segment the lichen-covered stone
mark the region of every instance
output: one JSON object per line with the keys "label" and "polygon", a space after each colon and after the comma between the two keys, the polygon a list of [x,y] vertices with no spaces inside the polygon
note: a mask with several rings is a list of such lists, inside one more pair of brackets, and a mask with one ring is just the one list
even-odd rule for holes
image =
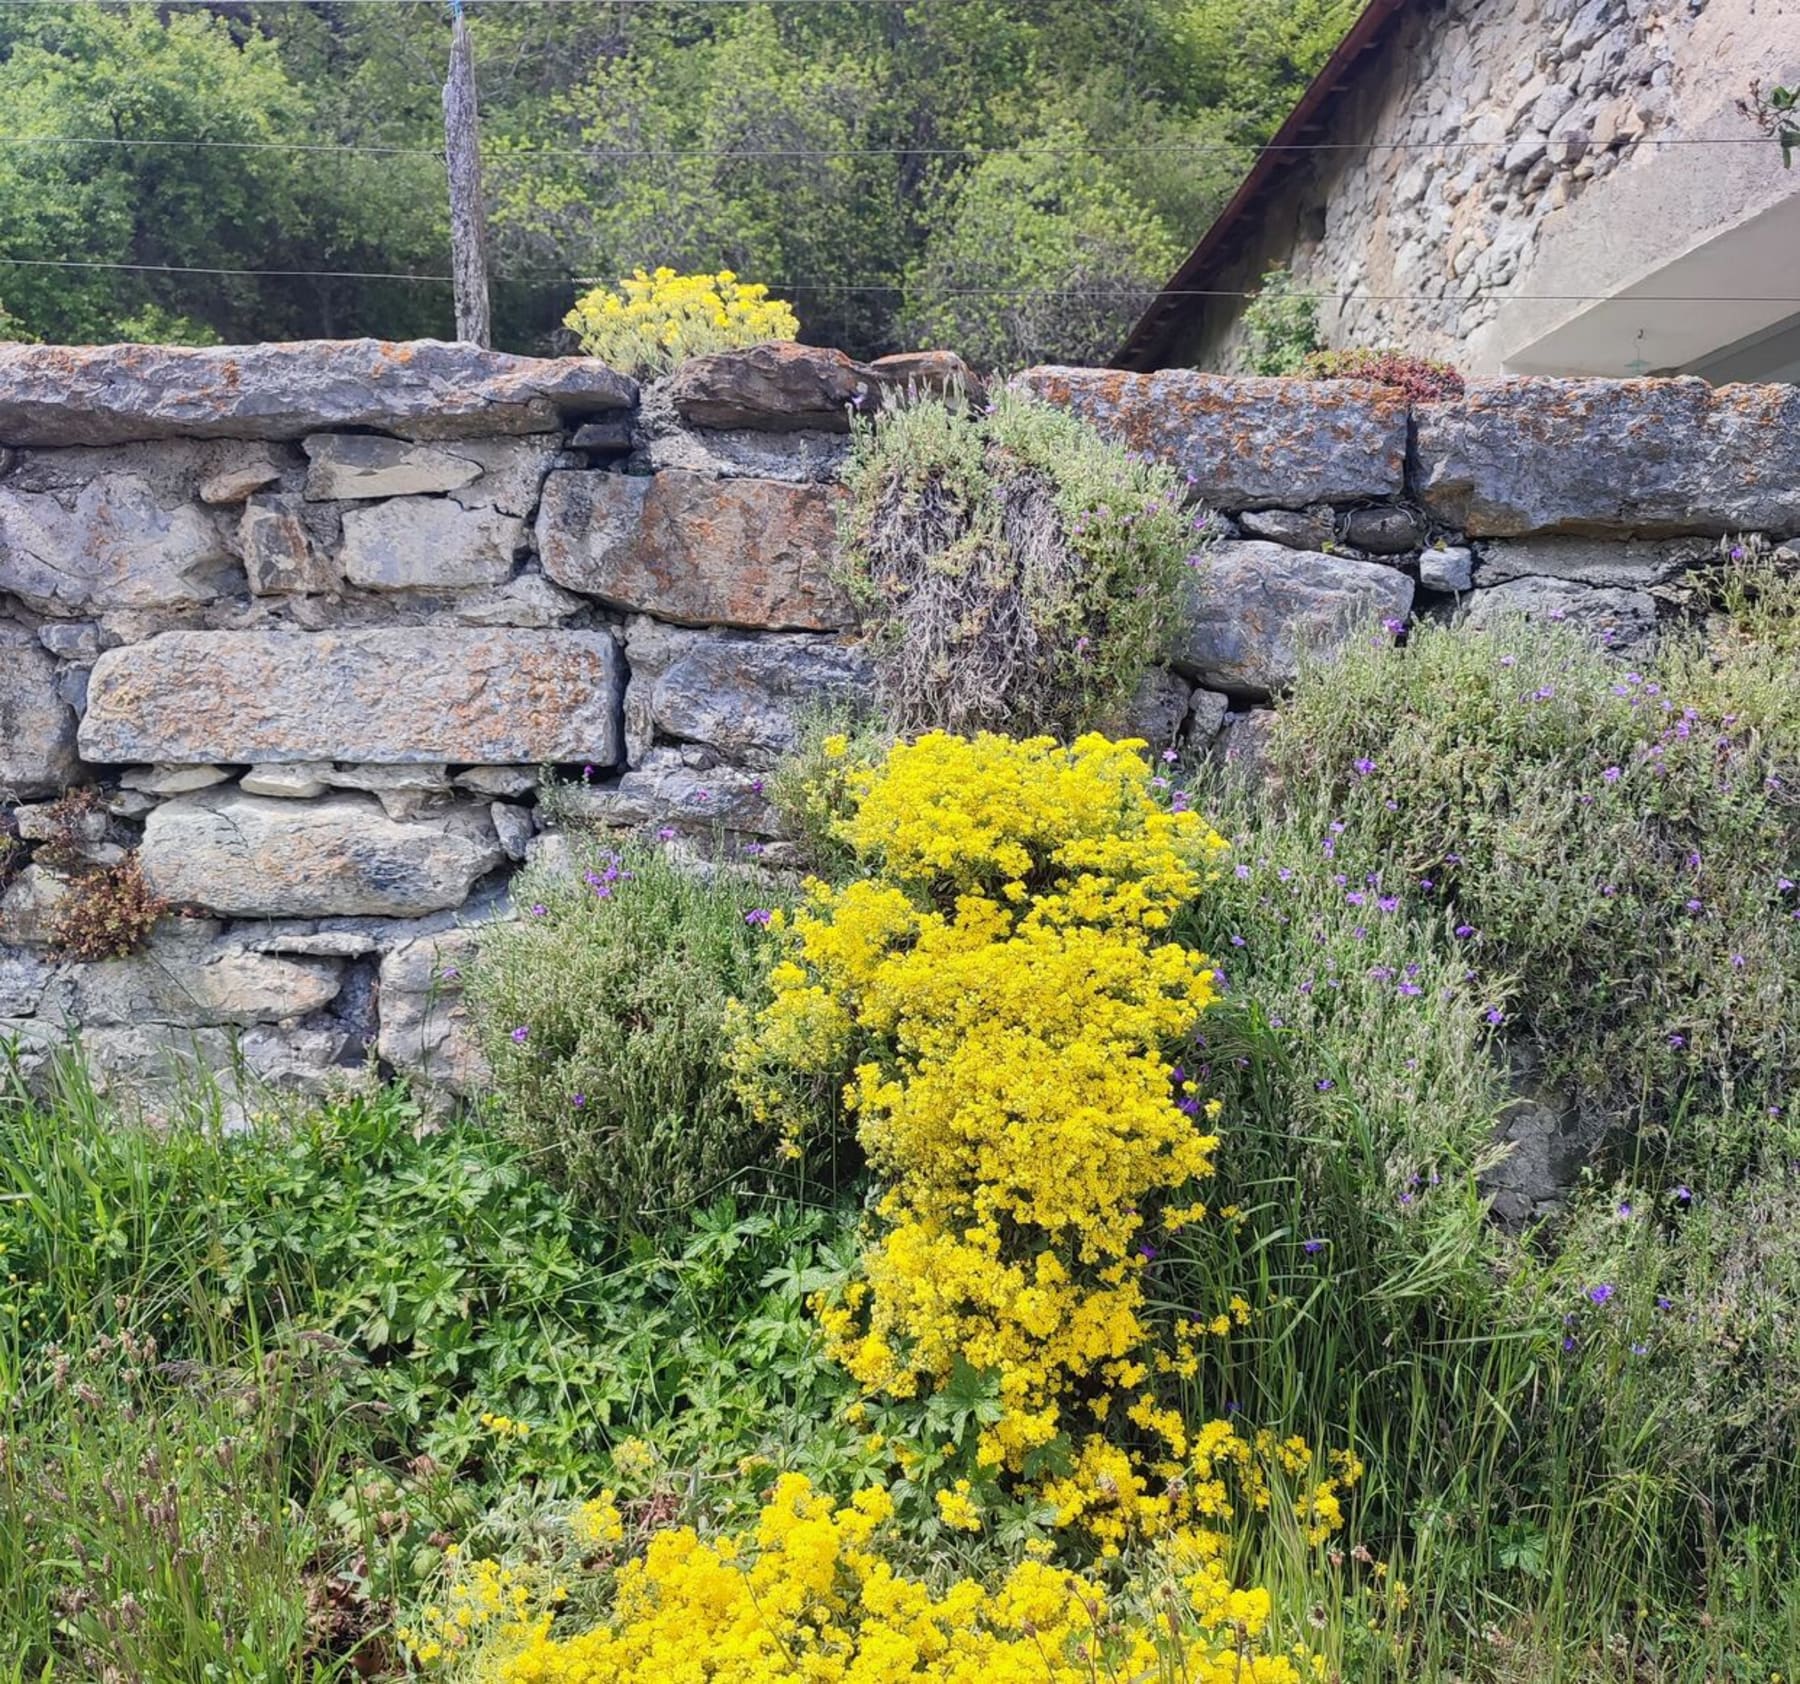
{"label": "lichen-covered stone", "polygon": [[351,584],[375,590],[450,589],[500,585],[510,577],[517,557],[525,546],[526,530],[522,519],[489,507],[466,508],[444,497],[403,497],[344,511],[341,559],[344,575]]}
{"label": "lichen-covered stone", "polygon": [[521,358],[460,343],[361,339],[197,348],[147,345],[77,346],[0,345],[0,441],[36,446],[103,445],[169,437],[288,440],[335,429],[368,429],[418,439],[549,432],[568,419],[628,408],[636,401],[635,383],[590,358]]}
{"label": "lichen-covered stone", "polygon": [[698,768],[686,765],[679,751],[665,747],[650,750],[642,765],[626,772],[617,783],[571,786],[560,793],[559,801],[570,816],[585,823],[620,828],[653,830],[670,827],[685,833],[707,835],[718,829],[772,838],[781,832],[761,774],[727,765]]}
{"label": "lichen-covered stone", "polygon": [[433,626],[306,633],[282,630],[167,633],[149,642],[109,651],[95,665],[79,739],[83,758],[98,763],[268,762],[335,758],[378,763],[614,763],[618,755],[619,653],[606,631],[512,631]]}
{"label": "lichen-covered stone", "polygon": [[1559,579],[1528,577],[1474,592],[1463,624],[1471,631],[1487,631],[1511,616],[1567,624],[1591,633],[1603,646],[1624,650],[1640,645],[1655,635],[1656,601],[1645,591],[1594,587]]}
{"label": "lichen-covered stone", "polygon": [[1294,550],[1265,541],[1238,541],[1213,546],[1190,575],[1183,615],[1170,663],[1202,685],[1235,697],[1265,698],[1292,685],[1307,652],[1325,652],[1357,628],[1385,620],[1403,622],[1411,608],[1414,583],[1395,568],[1317,552]]}
{"label": "lichen-covered stone", "polygon": [[873,676],[867,653],[857,646],[817,637],[681,631],[633,620],[628,636],[631,675],[625,710],[634,763],[640,762],[655,736],[706,746],[723,757],[766,768],[798,742],[801,717],[811,709],[866,706],[873,696]]}
{"label": "lichen-covered stone", "polygon": [[1178,368],[1143,374],[1100,369],[1042,367],[1017,377],[1023,388],[1092,422],[1103,434],[1134,451],[1148,451],[1186,474],[1197,498],[1228,510],[1299,506],[1396,494],[1402,489],[1408,434],[1408,402],[1396,389],[1345,381],[1317,381],[1211,375]]}
{"label": "lichen-covered stone", "polygon": [[1473,553],[1467,546],[1433,546],[1422,552],[1419,559],[1419,580],[1422,587],[1432,590],[1457,593],[1469,590],[1473,583]]}
{"label": "lichen-covered stone", "polygon": [[910,391],[939,396],[963,395],[972,403],[981,403],[987,394],[984,383],[960,356],[944,349],[894,353],[874,359],[867,365],[870,371],[884,386],[900,391]]}
{"label": "lichen-covered stone", "polygon": [[478,1048],[468,1007],[463,997],[463,978],[477,951],[479,930],[469,927],[416,938],[385,954],[379,970],[379,1057],[394,1070],[452,1094],[467,1095],[487,1084],[491,1074]]}
{"label": "lichen-covered stone", "polygon": [[308,802],[251,796],[234,789],[178,798],[148,815],[139,858],[147,882],[163,898],[233,916],[415,915],[462,904],[474,882],[503,859],[485,808],[467,807],[408,823],[396,823],[371,796],[346,793]]}
{"label": "lichen-covered stone", "polygon": [[1435,517],[1480,538],[1550,533],[1650,536],[1800,530],[1800,387],[1789,385],[1710,385],[1701,379],[1613,380],[1525,378],[1476,382],[1460,400],[1419,406],[1416,419],[1417,492]]}
{"label": "lichen-covered stone", "polygon": [[482,476],[481,464],[443,444],[417,443],[371,434],[315,434],[302,441],[309,460],[305,494],[308,499],[367,499],[443,493],[466,486]]}
{"label": "lichen-covered stone", "polygon": [[1690,568],[1717,558],[1716,544],[1702,537],[1659,541],[1553,536],[1521,539],[1494,539],[1483,545],[1473,582],[1482,586],[1503,584],[1523,577],[1549,577],[1582,584],[1639,590],[1668,581]]}
{"label": "lichen-covered stone", "polygon": [[325,1007],[336,997],[341,983],[341,963],[335,959],[281,957],[253,952],[240,941],[221,936],[217,924],[204,920],[165,919],[142,950],[124,959],[68,966],[53,989],[68,1020],[88,1028],[157,1024],[187,1027],[245,1025],[297,1017]]}
{"label": "lichen-covered stone", "polygon": [[76,715],[57,693],[57,664],[29,633],[0,624],[0,797],[25,798],[54,794],[73,781],[76,769]]}
{"label": "lichen-covered stone", "polygon": [[555,472],[546,483],[537,523],[538,550],[547,576],[567,588],[674,623],[769,629],[826,630],[848,626],[854,618],[847,597],[832,577],[836,509],[843,494],[837,487],[746,478],[718,481],[679,471],[634,477],[601,472]]}
{"label": "lichen-covered stone", "polygon": [[[0,485],[0,592],[11,594],[42,614],[77,617],[93,609],[150,609],[208,602],[243,587],[241,569],[225,541],[220,520],[191,504],[169,498],[138,473],[101,473],[72,491],[37,492]],[[9,349],[0,344],[0,364]]]}
{"label": "lichen-covered stone", "polygon": [[323,534],[315,530],[314,513],[296,493],[251,494],[245,502],[239,525],[239,543],[250,590],[255,596],[329,592],[339,588],[344,580]]}
{"label": "lichen-covered stone", "polygon": [[683,420],[694,426],[781,431],[809,429],[847,433],[853,411],[870,406],[881,382],[870,369],[837,350],[785,342],[773,342],[688,359],[668,378],[663,393]]}

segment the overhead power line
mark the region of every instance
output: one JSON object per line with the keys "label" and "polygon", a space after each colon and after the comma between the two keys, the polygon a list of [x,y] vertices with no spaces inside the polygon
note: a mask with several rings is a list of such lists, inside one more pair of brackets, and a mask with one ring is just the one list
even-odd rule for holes
{"label": "overhead power line", "polygon": [[[1172,156],[1205,154],[1501,151],[1505,141],[1441,140],[1427,142],[1257,143],[1224,141],[1143,142],[1100,145],[1001,145],[985,147],[902,146],[794,148],[634,148],[603,145],[503,147],[483,148],[483,161],[500,163],[539,158],[560,158],[611,161],[774,158],[805,161],[840,157],[1139,156]],[[161,136],[33,135],[0,134],[0,147],[48,146],[170,149],[187,148],[330,155],[409,156],[443,161],[442,147],[350,142],[342,143]],[[1733,137],[1641,137],[1594,146],[1595,151],[1620,151],[1642,146],[1768,146],[1766,136]],[[1571,133],[1565,143],[1574,144],[1582,137]],[[0,0],[0,5],[23,3],[19,0]]]}

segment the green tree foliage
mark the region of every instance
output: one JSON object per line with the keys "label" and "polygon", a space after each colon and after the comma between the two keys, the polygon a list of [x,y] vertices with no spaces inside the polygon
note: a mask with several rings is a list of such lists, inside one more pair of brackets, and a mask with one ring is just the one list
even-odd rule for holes
{"label": "green tree foliage", "polygon": [[[928,335],[992,363],[1102,357],[1208,220],[1353,8],[1334,0],[892,0],[892,4],[718,5],[698,0],[486,7],[475,15],[499,343],[546,349],[582,279],[610,283],[641,266],[700,272],[729,267],[795,301],[806,338],[874,355]],[[56,144],[0,144],[0,261],[0,288],[20,332],[52,339],[447,333],[447,286],[363,276],[441,276],[448,270],[439,102],[448,28],[437,7],[223,0],[214,6],[19,7],[0,17],[0,132]],[[157,274],[159,267],[358,272],[335,277]],[[146,268],[22,268],[23,258]],[[167,139],[205,139],[209,146],[143,146]]]}
{"label": "green tree foliage", "polygon": [[[162,15],[136,5],[120,12],[78,7],[36,10],[0,40],[0,132],[12,138],[0,151],[0,257],[54,263],[60,267],[8,266],[7,306],[29,332],[53,340],[270,338],[342,330],[350,295],[326,280],[153,272],[157,269],[385,270],[423,256],[440,266],[434,214],[421,217],[395,160],[338,159],[284,149],[282,142],[318,139],[314,98],[287,70],[273,41],[209,15]],[[416,287],[358,290],[358,323],[398,334],[437,327],[443,301]],[[206,142],[190,146],[140,144],[172,138]],[[133,269],[87,268],[91,264],[138,265]]]}

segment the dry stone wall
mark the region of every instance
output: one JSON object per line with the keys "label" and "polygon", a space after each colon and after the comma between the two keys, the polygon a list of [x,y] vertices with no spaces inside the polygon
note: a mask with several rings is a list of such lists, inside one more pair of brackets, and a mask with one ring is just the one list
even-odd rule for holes
{"label": "dry stone wall", "polygon": [[[501,357],[462,346],[361,342],[217,349],[0,347],[0,1031],[33,1069],[74,1029],[103,1082],[149,1095],[198,1062],[236,1081],[320,1090],[377,1064],[454,1095],[483,1082],[458,989],[484,921],[507,917],[510,873],[560,844],[537,799],[543,767],[563,779],[560,811],[596,825],[784,857],[763,782],[811,707],[866,702],[873,679],[831,557],[851,416],[891,385],[936,386],[967,373],[943,355],[859,365],[836,353],[780,345],[699,361],[644,392],[600,364]],[[1417,410],[1388,388],[1045,368],[1020,379],[1123,442],[1173,462],[1212,516],[1169,667],[1152,673],[1123,727],[1184,750],[1242,754],[1305,651],[1368,621],[1464,614],[1478,626],[1505,609],[1580,622],[1627,648],[1678,606],[1681,577],[1728,533],[1800,534],[1800,395],[1792,388],[1711,389],[1697,382],[1498,382]],[[131,958],[80,963],[58,938],[100,874],[133,864],[173,912]]]}

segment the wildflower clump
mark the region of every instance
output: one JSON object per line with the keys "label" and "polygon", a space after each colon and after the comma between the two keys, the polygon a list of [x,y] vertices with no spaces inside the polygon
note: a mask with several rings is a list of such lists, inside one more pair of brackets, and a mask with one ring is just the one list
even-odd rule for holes
{"label": "wildflower clump", "polygon": [[767,286],[742,282],[732,271],[684,276],[661,266],[649,274],[642,269],[620,280],[618,291],[598,287],[580,297],[563,322],[575,334],[582,352],[641,378],[669,372],[688,358],[768,341],[794,339],[799,333],[799,322],[790,303],[770,297]]}
{"label": "wildflower clump", "polygon": [[[1269,1505],[1268,1460],[1280,1447],[1247,1440],[1221,1422],[1194,1428],[1161,1391],[1196,1372],[1198,1343],[1247,1319],[1241,1300],[1207,1318],[1158,1312],[1145,1277],[1166,1234],[1206,1216],[1196,1190],[1213,1171],[1215,1112],[1164,1056],[1215,998],[1211,962],[1167,936],[1175,911],[1200,893],[1226,844],[1194,813],[1161,807],[1136,744],[1089,735],[1073,743],[934,733],[895,748],[853,782],[838,833],[867,874],[839,889],[815,883],[787,931],[770,1002],[755,1016],[738,1048],[740,1070],[848,1071],[844,1099],[869,1162],[888,1184],[876,1207],[878,1230],[847,1287],[819,1307],[829,1347],[873,1399],[893,1405],[885,1431],[908,1474],[957,1478],[937,1508],[945,1525],[967,1531],[1005,1486],[1108,1551],[1197,1522],[1222,1528],[1240,1504]],[[1294,1505],[1308,1529],[1334,1525],[1339,1469]]]}
{"label": "wildflower clump", "polygon": [[1196,561],[1210,528],[1206,515],[1187,506],[1188,487],[1174,470],[1128,452],[1067,411],[1004,388],[980,411],[957,398],[911,400],[856,423],[839,534],[841,571],[872,649],[882,714],[898,731],[1049,731],[1068,738],[1120,715],[1175,628],[1187,562]]}
{"label": "wildflower clump", "polygon": [[664,1530],[618,1572],[611,1618],[582,1634],[557,1636],[547,1613],[511,1620],[501,1633],[480,1676],[494,1684],[621,1684],[642,1679],[703,1677],[717,1684],[900,1684],[1090,1684],[1095,1677],[1184,1680],[1186,1684],[1298,1684],[1305,1661],[1261,1649],[1270,1609],[1267,1592],[1220,1590],[1212,1574],[1194,1574],[1173,1554],[1161,1566],[1165,1585],[1155,1620],[1120,1618],[1104,1586],[1031,1557],[1017,1564],[993,1587],[959,1578],[939,1589],[896,1568],[892,1548],[893,1499],[873,1486],[838,1506],[797,1473],[779,1478],[753,1527],[705,1542],[690,1527]]}

